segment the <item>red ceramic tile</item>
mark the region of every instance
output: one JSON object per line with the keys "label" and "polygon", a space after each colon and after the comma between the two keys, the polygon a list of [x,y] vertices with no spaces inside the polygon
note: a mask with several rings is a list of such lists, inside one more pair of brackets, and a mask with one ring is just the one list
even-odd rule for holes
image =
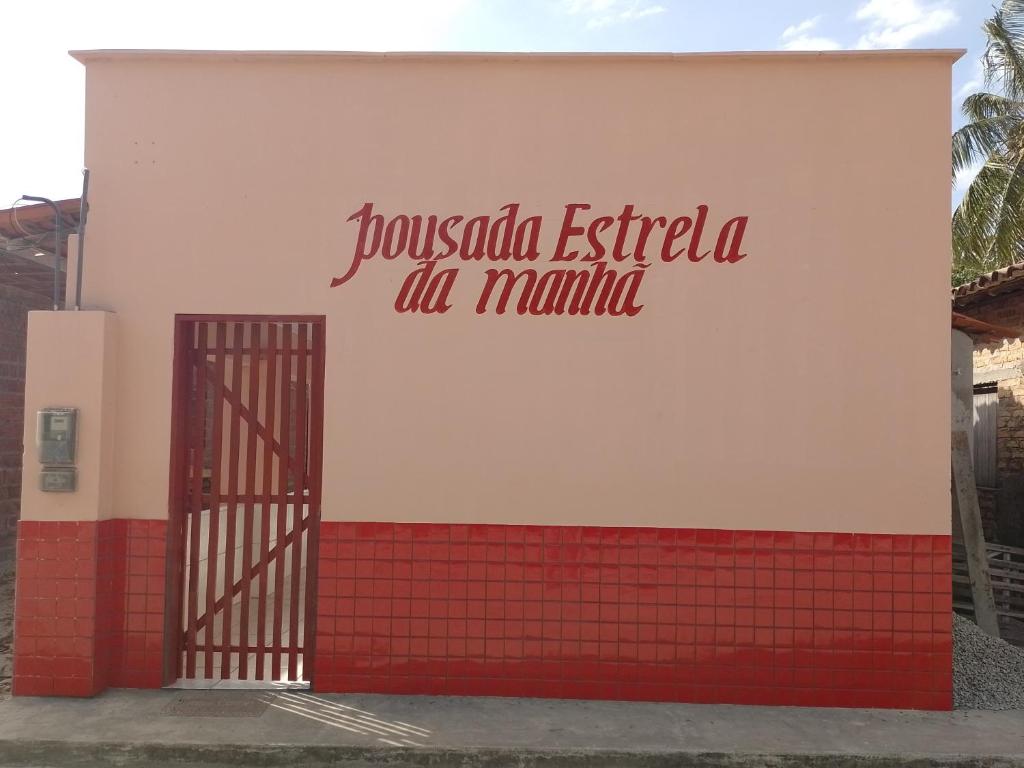
{"label": "red ceramic tile", "polygon": [[[749,703],[946,708],[950,706],[950,537],[674,529],[366,523],[324,523],[321,533],[318,617],[317,690],[585,697]],[[94,525],[27,522],[20,526],[15,691],[19,695],[90,695],[106,685],[161,685],[165,523],[116,520]],[[355,568],[360,552],[366,556],[367,567]]]}
{"label": "red ceramic tile", "polygon": [[[362,581],[371,581],[365,595],[386,599],[378,605],[368,602],[380,659],[355,676],[323,673],[314,682],[316,689],[552,696],[849,706],[862,705],[949,708],[949,664],[907,678],[912,658],[948,660],[949,537],[901,537],[860,534],[630,528],[416,524],[323,524],[324,542],[348,537],[354,548],[373,542],[375,568],[349,574],[358,596]],[[334,600],[337,549],[321,545],[319,627],[333,627],[335,643],[323,647],[319,669],[332,669],[343,605]],[[399,556],[399,541],[414,542],[401,555],[404,566],[384,560]],[[416,625],[394,620],[410,612]],[[866,658],[842,649],[864,648]],[[412,593],[413,603],[397,599]]]}
{"label": "red ceramic tile", "polygon": [[[112,520],[95,523],[34,523],[21,528],[22,539],[31,533],[33,546],[20,548],[43,559],[72,558],[74,568],[18,569],[18,594],[46,597],[45,615],[33,624],[22,620],[25,614],[40,613],[36,608],[20,611],[15,644],[17,691],[25,695],[43,692],[54,695],[81,696],[93,695],[109,684],[123,685],[141,681],[152,687],[160,686],[163,631],[164,538],[165,522]],[[129,620],[146,646],[156,650],[140,659],[132,681],[125,678],[124,637],[129,606],[134,608]],[[32,672],[32,664],[25,662],[31,652],[48,661],[45,683]]]}

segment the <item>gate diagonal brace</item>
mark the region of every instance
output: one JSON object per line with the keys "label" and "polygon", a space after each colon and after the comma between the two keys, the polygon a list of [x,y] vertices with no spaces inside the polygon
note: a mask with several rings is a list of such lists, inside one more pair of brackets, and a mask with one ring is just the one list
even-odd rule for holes
{"label": "gate diagonal brace", "polygon": [[[231,599],[241,591],[246,580],[250,582],[256,578],[290,546],[294,539],[295,530],[286,535],[283,541],[275,545],[259,563],[253,565],[248,574],[243,576],[233,584],[229,594],[222,595],[215,603],[213,612],[214,616],[222,611],[227,600]],[[205,627],[209,622],[210,613],[205,613],[196,620],[196,632]],[[307,531],[311,516],[307,515],[301,520],[300,533]]]}
{"label": "gate diagonal brace", "polygon": [[298,467],[294,456],[290,453],[286,453],[280,443],[271,435],[267,431],[265,427],[258,419],[241,401],[241,397],[225,384],[219,382],[211,365],[207,362],[205,366],[206,378],[215,388],[219,386],[222,396],[255,430],[258,436],[269,442],[275,455],[286,463],[291,473],[297,477],[301,476],[303,483],[303,487],[309,487],[310,478],[303,467]]}

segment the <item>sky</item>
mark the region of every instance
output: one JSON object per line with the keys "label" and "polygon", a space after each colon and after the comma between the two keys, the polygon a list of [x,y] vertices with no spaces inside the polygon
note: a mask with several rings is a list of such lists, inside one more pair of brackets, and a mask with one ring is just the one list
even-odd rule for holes
{"label": "sky", "polygon": [[706,51],[871,48],[967,48],[967,54],[953,67],[953,127],[962,123],[959,106],[964,96],[983,87],[980,61],[985,41],[980,26],[993,9],[989,0],[286,0],[0,0],[3,38],[0,54],[5,110],[0,131],[0,209],[9,207],[23,194],[54,198],[77,197],[81,191],[83,152],[84,67],[67,55],[68,50],[104,48],[155,48],[269,50],[646,51]]}

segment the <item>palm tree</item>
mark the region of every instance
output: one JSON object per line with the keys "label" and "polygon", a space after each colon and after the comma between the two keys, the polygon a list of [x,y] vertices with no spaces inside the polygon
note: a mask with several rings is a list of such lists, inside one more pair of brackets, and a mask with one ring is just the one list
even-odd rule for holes
{"label": "palm tree", "polygon": [[952,135],[952,175],[983,162],[952,218],[953,285],[967,282],[976,276],[1024,260],[1024,0],[1004,0],[983,28],[988,40],[983,60],[986,91],[972,94],[963,101],[962,112],[969,121]]}

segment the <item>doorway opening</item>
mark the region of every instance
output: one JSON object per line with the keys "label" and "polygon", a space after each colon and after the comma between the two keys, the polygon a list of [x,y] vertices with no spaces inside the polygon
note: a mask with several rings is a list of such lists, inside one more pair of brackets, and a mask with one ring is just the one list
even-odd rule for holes
{"label": "doorway opening", "polygon": [[316,594],[315,589],[321,489],[324,355],[324,319],[318,316],[177,316],[176,321],[174,398],[173,402],[168,627],[170,633],[164,679],[181,687],[205,687],[245,681],[253,687],[308,684],[312,680]]}

